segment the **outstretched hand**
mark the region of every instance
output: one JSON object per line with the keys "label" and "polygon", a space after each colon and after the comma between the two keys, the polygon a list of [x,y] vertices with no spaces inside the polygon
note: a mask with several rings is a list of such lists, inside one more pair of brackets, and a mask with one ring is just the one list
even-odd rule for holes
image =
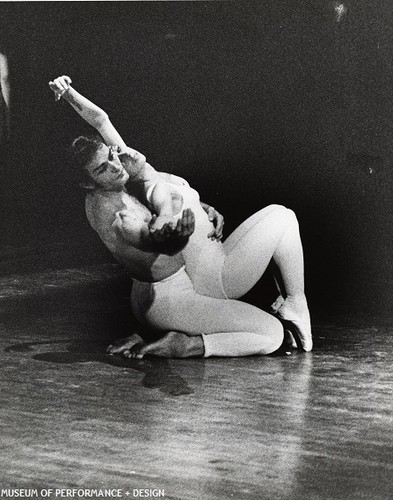
{"label": "outstretched hand", "polygon": [[65,75],[64,75],[57,78],[53,81],[50,81],[49,84],[50,89],[54,92],[55,96],[55,101],[59,101],[64,93],[69,89],[72,82],[71,78]]}
{"label": "outstretched hand", "polygon": [[149,229],[150,233],[155,232],[160,230],[166,225],[171,226],[169,227],[173,228],[177,226],[177,222],[175,217],[174,216],[164,215],[153,215],[153,217],[150,222],[149,225]]}
{"label": "outstretched hand", "polygon": [[195,216],[191,209],[187,209],[183,211],[181,218],[177,221],[176,225],[170,222],[166,222],[159,229],[155,228],[155,224],[158,217],[154,214],[149,224],[149,230],[150,238],[153,242],[161,245],[163,253],[173,254],[178,252],[184,248],[187,243],[189,238],[193,233],[195,229]]}

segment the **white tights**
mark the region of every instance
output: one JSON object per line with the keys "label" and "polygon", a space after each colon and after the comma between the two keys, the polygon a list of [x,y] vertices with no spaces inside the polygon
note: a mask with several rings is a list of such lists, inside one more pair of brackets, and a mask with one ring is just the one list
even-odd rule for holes
{"label": "white tights", "polygon": [[157,283],[148,283],[134,282],[131,300],[133,311],[137,318],[151,327],[161,330],[181,332],[189,336],[202,335],[205,347],[205,356],[244,356],[256,354],[269,354],[278,349],[283,342],[283,327],[277,319],[259,308],[237,300],[249,291],[258,282],[272,258],[276,263],[284,283],[286,297],[304,294],[303,261],[303,253],[296,216],[291,210],[279,205],[271,205],[254,214],[244,222],[222,243],[214,242],[216,246],[213,257],[211,252],[200,250],[197,265],[187,266],[187,255],[186,262],[187,273],[182,269],[169,278]]}

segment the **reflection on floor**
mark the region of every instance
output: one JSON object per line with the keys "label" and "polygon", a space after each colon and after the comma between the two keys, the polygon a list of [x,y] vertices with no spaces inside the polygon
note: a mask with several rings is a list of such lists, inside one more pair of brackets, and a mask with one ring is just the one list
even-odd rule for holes
{"label": "reflection on floor", "polygon": [[0,459],[0,488],[122,488],[123,492],[139,489],[164,490],[165,498],[176,499],[385,499],[392,498],[393,456],[392,394],[393,390],[391,325],[365,318],[326,317],[314,320],[315,350],[311,353],[279,357],[253,357],[238,359],[212,359],[168,360],[149,358],[139,361],[106,356],[106,344],[136,328],[128,309],[129,277],[117,265],[109,263],[75,268],[18,271],[8,264],[0,268],[0,329],[2,340],[0,355],[0,380],[2,453]]}

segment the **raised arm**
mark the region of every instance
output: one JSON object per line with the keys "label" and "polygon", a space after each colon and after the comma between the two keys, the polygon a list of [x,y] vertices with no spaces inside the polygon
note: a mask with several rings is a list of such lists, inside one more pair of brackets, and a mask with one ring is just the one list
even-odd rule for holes
{"label": "raised arm", "polygon": [[[82,95],[71,86],[71,78],[67,76],[61,76],[50,82],[49,86],[55,95],[55,100],[58,101],[62,98],[66,100],[84,120],[97,130],[107,145],[111,147],[113,155],[117,155],[130,177],[130,181],[136,184],[142,183],[145,196],[145,201],[150,203],[154,211],[158,216],[154,223],[153,230],[161,229],[166,223],[170,223],[173,218],[172,207],[172,201],[169,188],[162,182],[162,175],[146,162],[146,158],[140,153],[127,146],[111,122],[106,112]],[[147,200],[147,192],[151,186],[156,186],[154,190],[155,194],[151,200]]]}
{"label": "raised arm", "polygon": [[155,169],[146,162],[146,158],[135,150],[127,146],[118,132],[111,122],[108,115],[105,111],[74,89],[71,85],[71,78],[67,76],[61,76],[50,82],[49,86],[54,93],[56,102],[62,98],[67,101],[82,118],[93,127],[94,127],[101,136],[105,144],[113,148],[113,153],[118,155],[131,180],[135,182],[151,182],[159,178]]}
{"label": "raised arm", "polygon": [[55,96],[55,100],[58,101],[62,98],[66,100],[84,120],[97,130],[105,142],[108,146],[115,145],[120,147],[122,151],[126,151],[127,147],[122,138],[111,122],[106,112],[82,95],[71,86],[72,81],[70,77],[66,76],[61,76],[48,83]]}

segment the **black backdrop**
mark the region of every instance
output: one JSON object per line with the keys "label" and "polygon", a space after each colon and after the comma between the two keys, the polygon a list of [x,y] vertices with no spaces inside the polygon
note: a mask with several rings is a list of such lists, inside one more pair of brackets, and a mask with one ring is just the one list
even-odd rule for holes
{"label": "black backdrop", "polygon": [[393,83],[393,6],[391,0],[344,2],[317,0],[303,2],[262,0],[255,2],[64,2],[0,3],[1,35],[8,52],[12,75],[13,103],[13,142],[2,150],[2,237],[8,246],[64,240],[75,245],[74,263],[89,251],[93,263],[102,246],[88,227],[83,213],[83,193],[76,188],[64,166],[63,148],[77,135],[87,130],[80,118],[62,102],[55,104],[46,82],[62,73],[72,76],[75,87],[105,109],[128,144],[145,153],[154,167],[184,176],[200,191],[202,199],[216,206],[226,217],[227,232],[253,212],[270,203],[281,203],[295,210],[300,221],[305,248],[307,289],[312,303],[324,307],[340,306],[354,310],[371,310],[385,314],[391,311],[390,299],[393,289],[392,229]]}

